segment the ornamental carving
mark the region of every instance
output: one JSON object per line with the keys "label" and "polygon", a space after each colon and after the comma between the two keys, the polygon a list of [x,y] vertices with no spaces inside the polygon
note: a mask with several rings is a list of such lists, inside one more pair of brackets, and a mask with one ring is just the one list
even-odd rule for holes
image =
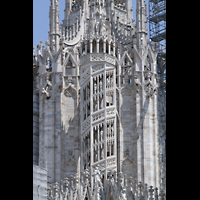
{"label": "ornamental carving", "polygon": [[152,94],[157,94],[157,89],[158,85],[155,85],[155,86],[150,82],[152,81],[149,81],[144,85],[144,89],[147,95],[147,97],[151,97],[154,95]]}
{"label": "ornamental carving", "polygon": [[64,95],[67,97],[71,97],[75,98],[77,95],[76,93],[76,89],[71,86],[68,87],[68,88],[64,90]]}
{"label": "ornamental carving", "polygon": [[52,84],[50,80],[50,73],[47,73],[46,81],[45,85],[42,89],[42,94],[44,94],[48,100],[51,96],[51,94],[50,90],[52,90]]}
{"label": "ornamental carving", "polygon": [[124,96],[131,96],[132,94],[132,89],[130,87],[126,86],[121,89],[121,94]]}

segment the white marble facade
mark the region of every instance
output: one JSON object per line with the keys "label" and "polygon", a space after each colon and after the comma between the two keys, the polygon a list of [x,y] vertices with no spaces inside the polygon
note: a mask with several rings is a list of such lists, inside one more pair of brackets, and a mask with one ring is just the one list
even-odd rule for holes
{"label": "white marble facade", "polygon": [[[144,0],[137,0],[136,19],[136,25],[132,17],[131,0],[65,0],[65,17],[62,24],[59,24],[59,0],[51,0],[49,40],[45,42],[45,47],[42,40],[37,47],[37,56],[34,48],[34,69],[38,69],[34,76],[34,95],[37,95],[37,108],[38,121],[39,129],[36,130],[38,136],[35,149],[39,149],[38,160],[39,166],[46,169],[50,183],[60,183],[67,178],[71,180],[75,175],[74,184],[82,183],[81,176],[88,174],[87,180],[92,190],[82,199],[116,199],[96,193],[92,196],[92,191],[99,191],[94,177],[97,169],[99,174],[99,183],[103,188],[108,182],[110,174],[117,174],[120,181],[120,173],[139,182],[146,183],[160,189],[159,141],[157,111],[157,100],[158,76],[156,70],[157,44],[150,41],[147,37],[147,8]],[[118,198],[127,199],[122,191]],[[76,187],[81,190],[81,185]],[[127,184],[123,182],[123,188]]]}

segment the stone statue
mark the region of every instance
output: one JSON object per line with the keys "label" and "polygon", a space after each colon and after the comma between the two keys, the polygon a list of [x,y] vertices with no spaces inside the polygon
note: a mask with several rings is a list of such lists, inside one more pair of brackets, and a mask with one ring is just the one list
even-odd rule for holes
{"label": "stone statue", "polygon": [[122,191],[121,196],[120,194],[120,199],[123,200],[127,200],[126,196],[126,192],[125,194],[126,190],[125,187]]}
{"label": "stone statue", "polygon": [[51,97],[48,91],[47,92],[48,88],[48,85],[46,88],[46,91],[43,87],[42,89],[42,93],[45,94],[47,99]]}
{"label": "stone statue", "polygon": [[94,180],[95,184],[100,184],[101,187],[102,185],[100,177],[100,170],[99,172],[98,168],[97,166],[94,172]]}

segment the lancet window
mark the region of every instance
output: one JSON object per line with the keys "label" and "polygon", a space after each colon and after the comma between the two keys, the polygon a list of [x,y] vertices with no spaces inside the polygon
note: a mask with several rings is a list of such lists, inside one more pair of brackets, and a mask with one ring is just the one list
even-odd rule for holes
{"label": "lancet window", "polygon": [[109,50],[109,44],[107,40],[106,41],[106,51],[107,55],[109,51],[108,48]]}
{"label": "lancet window", "polygon": [[71,61],[70,58],[65,68],[65,75],[70,75],[75,76],[76,75],[75,72],[75,66],[73,66]]}
{"label": "lancet window", "polygon": [[107,139],[106,137],[107,143],[107,157],[109,156],[113,156],[115,152],[114,151],[114,142],[115,138],[114,127],[114,120],[107,120],[106,124],[107,126]]}
{"label": "lancet window", "polygon": [[110,51],[111,55],[115,56],[114,53],[113,43],[111,41],[110,49],[111,53]]}
{"label": "lancet window", "polygon": [[92,52],[95,53],[96,53],[96,41],[97,40],[93,39],[92,46]]}
{"label": "lancet window", "polygon": [[84,121],[89,115],[90,117],[90,84],[89,81],[87,85],[83,87],[83,100],[84,98],[83,107],[83,115]]}
{"label": "lancet window", "polygon": [[103,123],[101,123],[93,127],[93,161],[96,162],[100,161],[100,160],[104,159],[104,128]]}
{"label": "lancet window", "polygon": [[104,40],[100,39],[99,44],[99,53],[103,53],[103,41]]}
{"label": "lancet window", "polygon": [[113,91],[114,83],[114,75],[113,77],[114,73],[113,75],[114,71],[112,70],[108,70],[110,71],[106,71],[106,106],[112,106],[114,103],[114,95],[113,97],[114,93],[114,89]]}
{"label": "lancet window", "polygon": [[103,74],[99,74],[101,75],[98,75],[94,77],[93,78],[93,112],[94,112],[103,108]]}
{"label": "lancet window", "polygon": [[90,163],[91,159],[90,161],[91,156],[89,155],[91,155],[90,148],[90,131],[88,131],[88,132],[84,138],[83,139],[83,144],[82,142],[83,146],[83,155],[84,169],[88,168],[90,167]]}

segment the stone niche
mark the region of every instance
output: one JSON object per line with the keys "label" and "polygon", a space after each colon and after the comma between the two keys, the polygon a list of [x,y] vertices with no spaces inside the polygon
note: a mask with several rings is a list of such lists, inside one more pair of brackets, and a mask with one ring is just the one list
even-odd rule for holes
{"label": "stone niche", "polygon": [[77,170],[76,171],[77,167],[75,160],[74,160],[71,158],[69,158],[65,163],[64,165],[65,169],[65,177],[69,177],[70,175],[74,175],[75,174]]}
{"label": "stone niche", "polygon": [[134,169],[133,171],[134,167],[134,163],[130,158],[126,157],[122,162],[122,170],[125,175],[126,173],[128,177],[132,176],[133,178],[134,174]]}

